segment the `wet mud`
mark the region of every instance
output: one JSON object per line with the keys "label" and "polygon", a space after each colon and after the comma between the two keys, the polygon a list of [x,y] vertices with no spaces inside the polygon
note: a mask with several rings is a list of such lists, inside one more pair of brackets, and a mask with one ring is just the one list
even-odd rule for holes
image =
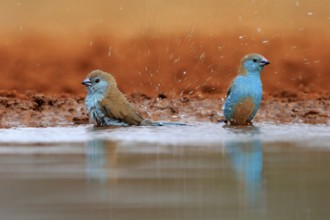
{"label": "wet mud", "polygon": [[[15,92],[6,92],[2,91],[0,94],[0,126],[5,128],[14,127],[36,127],[69,126],[89,123],[84,107],[84,97],[71,95],[48,95],[31,92],[22,94]],[[187,123],[204,122],[216,122],[223,117],[222,110],[223,98],[207,98],[196,96],[184,96],[180,98],[169,98],[162,94],[155,98],[150,97],[142,94],[134,94],[128,97],[130,101],[142,114],[146,118],[163,121],[182,121]],[[306,95],[296,95],[283,92],[276,95],[265,97],[262,103],[254,122],[294,123],[327,124],[330,120],[330,96],[322,96],[311,98]]]}

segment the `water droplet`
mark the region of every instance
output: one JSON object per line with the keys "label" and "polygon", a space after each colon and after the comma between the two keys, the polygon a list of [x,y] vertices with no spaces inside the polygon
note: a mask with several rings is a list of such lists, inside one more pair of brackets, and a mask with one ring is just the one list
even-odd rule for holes
{"label": "water droplet", "polygon": [[111,56],[112,54],[112,48],[113,47],[109,46],[108,51],[108,56]]}
{"label": "water droplet", "polygon": [[206,52],[204,51],[200,56],[199,58],[201,61],[205,59],[206,57]]}
{"label": "water droplet", "polygon": [[182,57],[179,57],[172,62],[175,64],[176,64],[180,62],[181,58]]}

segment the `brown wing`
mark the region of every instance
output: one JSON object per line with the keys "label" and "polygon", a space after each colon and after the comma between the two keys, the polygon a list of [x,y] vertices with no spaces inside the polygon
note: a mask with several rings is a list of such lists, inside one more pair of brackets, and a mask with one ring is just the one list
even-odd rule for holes
{"label": "brown wing", "polygon": [[113,92],[104,99],[103,100],[101,104],[104,109],[105,109],[106,113],[109,118],[113,118],[131,125],[138,125],[144,120],[142,116],[133,107],[122,93],[118,91],[118,93]]}

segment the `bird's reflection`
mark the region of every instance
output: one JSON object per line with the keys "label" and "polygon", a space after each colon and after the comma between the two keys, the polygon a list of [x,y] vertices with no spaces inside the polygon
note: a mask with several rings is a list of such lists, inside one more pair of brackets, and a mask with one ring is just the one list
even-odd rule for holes
{"label": "bird's reflection", "polygon": [[239,127],[225,128],[234,133],[238,135],[244,135],[245,137],[242,141],[238,138],[234,140],[225,141],[225,150],[228,154],[230,158],[231,166],[235,171],[238,182],[243,185],[243,189],[249,207],[258,208],[265,208],[265,190],[262,183],[263,181],[263,156],[262,143],[260,139],[260,130],[256,127],[253,126],[249,127]]}
{"label": "bird's reflection", "polygon": [[117,159],[116,148],[116,142],[111,142],[99,139],[94,139],[86,142],[86,153],[87,165],[86,167],[87,179],[89,182],[93,182],[106,183],[110,177],[113,181],[116,179],[115,169],[110,168],[114,168]]}

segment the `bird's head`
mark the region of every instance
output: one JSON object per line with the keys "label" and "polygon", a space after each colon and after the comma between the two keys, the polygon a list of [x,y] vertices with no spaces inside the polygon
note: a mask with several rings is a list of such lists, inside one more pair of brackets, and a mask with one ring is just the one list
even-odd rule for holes
{"label": "bird's head", "polygon": [[88,93],[94,94],[95,93],[104,95],[107,91],[108,90],[112,88],[117,88],[116,82],[114,78],[111,74],[104,72],[100,70],[94,70],[88,74],[86,78],[82,83],[84,85],[85,85],[88,91]]}
{"label": "bird's head", "polygon": [[254,54],[249,54],[245,56],[241,59],[241,61],[239,69],[239,74],[245,75],[251,73],[260,73],[264,66],[270,64],[270,62],[264,57],[262,55],[253,53]]}

